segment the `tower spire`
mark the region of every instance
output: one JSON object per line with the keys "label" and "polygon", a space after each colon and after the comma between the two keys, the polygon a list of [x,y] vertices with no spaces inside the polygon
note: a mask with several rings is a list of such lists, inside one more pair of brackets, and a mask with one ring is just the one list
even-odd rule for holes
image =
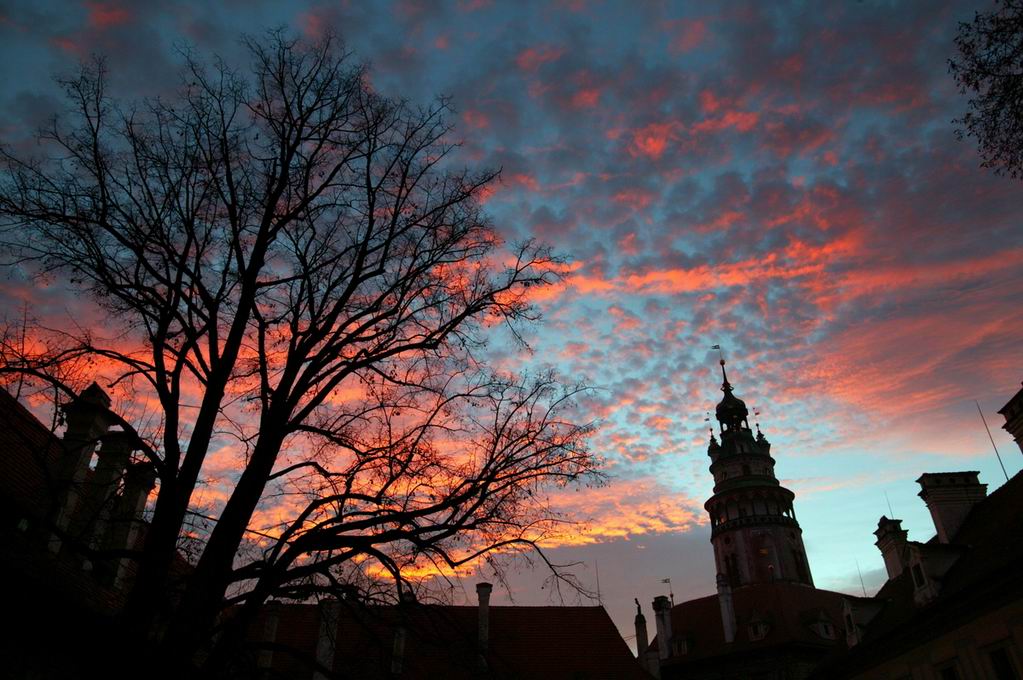
{"label": "tower spire", "polygon": [[733,392],[732,387],[727,379],[727,375],[725,366],[726,364],[725,360],[722,357],[719,362],[721,367],[722,377],[723,382],[722,385],[722,390],[727,394],[732,394]]}

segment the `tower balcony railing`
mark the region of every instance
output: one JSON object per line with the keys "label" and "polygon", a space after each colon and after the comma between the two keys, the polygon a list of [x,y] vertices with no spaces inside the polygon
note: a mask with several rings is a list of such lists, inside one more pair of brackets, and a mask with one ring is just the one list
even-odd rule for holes
{"label": "tower balcony railing", "polygon": [[759,514],[729,519],[712,526],[712,538],[723,532],[749,526],[778,525],[798,528],[799,526],[795,518],[781,514]]}
{"label": "tower balcony railing", "polygon": [[726,490],[762,487],[766,486],[771,487],[779,487],[781,482],[773,475],[752,473],[723,479],[713,487],[714,494]]}

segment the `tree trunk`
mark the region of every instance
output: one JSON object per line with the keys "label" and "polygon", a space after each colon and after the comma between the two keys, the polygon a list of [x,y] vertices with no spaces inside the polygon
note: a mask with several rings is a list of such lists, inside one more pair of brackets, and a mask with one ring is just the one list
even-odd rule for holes
{"label": "tree trunk", "polygon": [[161,643],[159,656],[171,664],[193,659],[207,645],[221,610],[223,601],[233,568],[235,555],[269,478],[283,441],[280,429],[269,426],[261,429],[261,435],[248,464],[218,520],[196,568],[190,578],[180,603],[175,607],[168,630]]}

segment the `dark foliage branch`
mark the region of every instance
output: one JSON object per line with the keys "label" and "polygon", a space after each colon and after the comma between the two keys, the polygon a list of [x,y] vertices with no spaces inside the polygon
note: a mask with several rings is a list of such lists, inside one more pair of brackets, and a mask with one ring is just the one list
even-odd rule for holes
{"label": "dark foliage branch", "polygon": [[987,13],[977,12],[972,22],[960,24],[955,43],[959,55],[949,60],[949,70],[955,79],[961,93],[970,96],[967,114],[954,122],[958,125],[957,136],[976,138],[983,166],[1018,179],[1023,177],[1023,0],[998,0],[996,9]]}

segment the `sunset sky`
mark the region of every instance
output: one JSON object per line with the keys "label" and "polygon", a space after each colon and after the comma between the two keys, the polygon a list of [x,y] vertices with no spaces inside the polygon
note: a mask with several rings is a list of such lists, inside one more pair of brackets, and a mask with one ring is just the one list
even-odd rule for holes
{"label": "sunset sky", "polygon": [[[537,236],[571,259],[572,277],[539,300],[546,321],[528,334],[531,356],[497,343],[493,362],[503,367],[555,365],[566,378],[594,385],[581,415],[603,422],[592,448],[608,460],[609,487],[566,492],[551,501],[569,516],[590,521],[550,551],[555,560],[583,562],[577,574],[595,586],[598,571],[604,603],[625,635],[631,635],[634,596],[645,606],[671,582],[677,601],[714,592],[714,566],[702,504],[711,494],[705,417],[721,396],[715,344],[723,346],[737,394],[760,411],[759,423],[772,444],[779,478],[793,491],[816,586],[859,593],[859,568],[869,593],[883,581],[883,564],[871,533],[889,505],[917,541],[934,533],[914,480],[924,471],[978,470],[991,491],[1004,481],[973,400],[983,409],[1010,476],[1023,468],[1023,459],[996,413],[1023,381],[1023,184],[981,169],[973,140],[956,141],[953,122],[966,108],[946,70],[957,25],[987,3],[891,2],[488,2],[105,2],[0,4],[0,138],[17,146],[61,105],[51,78],[93,53],[106,55],[115,92],[139,97],[172,92],[183,45],[237,59],[239,35],[282,25],[314,39],[332,28],[369,67],[375,89],[422,103],[450,94],[457,113],[460,164],[502,168],[502,180],[485,203],[497,229],[510,241]],[[40,291],[7,279],[0,309],[16,315],[26,301],[40,317],[66,324],[80,305],[57,286]],[[522,571],[510,580],[516,603],[546,603],[539,576]]]}

